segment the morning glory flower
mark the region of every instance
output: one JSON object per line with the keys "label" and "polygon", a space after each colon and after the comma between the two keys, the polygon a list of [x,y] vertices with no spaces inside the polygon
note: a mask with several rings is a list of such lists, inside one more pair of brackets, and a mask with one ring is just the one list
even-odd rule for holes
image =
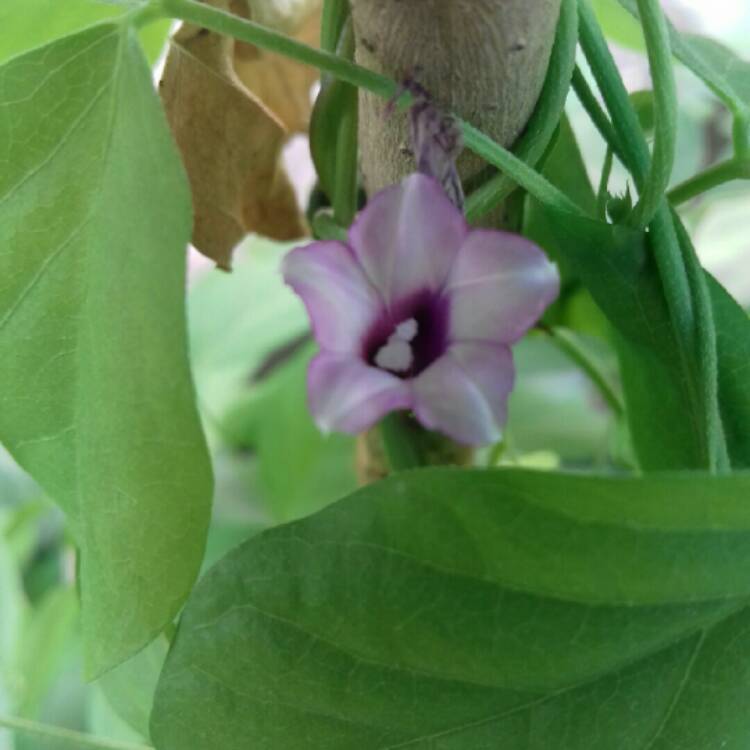
{"label": "morning glory flower", "polygon": [[319,241],[290,251],[283,263],[284,279],[304,301],[320,351],[311,362],[308,374],[309,405],[319,429],[356,434],[365,431],[391,411],[408,410],[428,429],[440,432],[461,443],[476,445],[498,441],[506,419],[508,397],[514,384],[514,367],[510,347],[537,321],[559,292],[559,279],[556,269],[537,246],[520,236],[499,231],[469,228],[461,211],[453,205],[438,182],[422,174],[415,174],[375,195],[351,225],[347,242]]}

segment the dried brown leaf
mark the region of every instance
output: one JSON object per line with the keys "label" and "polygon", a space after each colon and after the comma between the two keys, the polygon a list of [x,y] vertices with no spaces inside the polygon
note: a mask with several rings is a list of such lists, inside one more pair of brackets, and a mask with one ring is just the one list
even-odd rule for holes
{"label": "dried brown leaf", "polygon": [[[235,50],[235,70],[242,81],[284,124],[290,132],[307,132],[311,113],[311,100],[310,89],[319,76],[318,72],[310,67],[301,65],[281,55],[263,51],[251,45],[238,43]],[[320,12],[309,14],[294,35],[298,40],[314,46],[319,46]]]}
{"label": "dried brown leaf", "polygon": [[[281,151],[290,132],[305,131],[309,113],[309,91],[316,74],[296,64],[193,25],[184,24],[173,37],[160,89],[167,116],[181,152],[192,189],[194,208],[193,244],[222,268],[229,269],[233,249],[246,233],[255,232],[279,240],[295,239],[306,234],[307,228],[288,177],[281,163]],[[210,5],[239,13],[246,6],[236,0],[211,0]],[[301,31],[309,35],[316,18],[309,16]]]}

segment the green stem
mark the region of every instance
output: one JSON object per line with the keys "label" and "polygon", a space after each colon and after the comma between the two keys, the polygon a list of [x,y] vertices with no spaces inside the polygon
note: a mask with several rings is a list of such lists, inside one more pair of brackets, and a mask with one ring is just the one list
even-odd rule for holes
{"label": "green stem", "polygon": [[600,105],[580,68],[576,67],[572,80],[572,85],[577,97],[607,145],[623,164],[627,165],[627,161],[617,135],[606,113]]}
{"label": "green stem", "polygon": [[503,438],[503,439],[493,445],[488,453],[486,465],[490,468],[498,467],[497,466],[502,458],[508,450],[508,445],[507,434]]}
{"label": "green stem", "polygon": [[[278,53],[331,74],[342,80],[390,100],[400,92],[399,86],[387,78],[332,53],[316,49],[263,26],[193,0],[152,0],[152,5],[147,7],[158,8],[164,14],[252,44],[262,49]],[[470,124],[461,121],[465,145],[493,165],[505,171],[510,178],[543,203],[581,215],[586,214],[539,173]],[[408,94],[402,94],[402,101],[409,101]]]}
{"label": "green stem", "polygon": [[317,49],[249,20],[244,19],[195,0],[153,0],[153,7],[159,7],[165,15],[192,23],[215,32],[252,44],[262,49],[280,54],[329,73],[340,79],[387,99],[394,97],[398,92],[398,86],[391,80],[328,51]]}
{"label": "green stem", "polygon": [[[622,150],[623,163],[629,168],[640,193],[642,190],[649,171],[650,155],[638,118],[614,60],[588,0],[579,0],[579,22],[580,42],[610,114],[610,120],[616,134],[615,143]],[[615,152],[620,156],[616,147]]]}
{"label": "green stem", "polygon": [[[554,44],[544,85],[534,112],[513,150],[515,155],[531,166],[536,165],[545,153],[557,130],[566,103],[575,62],[578,33],[577,9],[575,0],[563,0]],[[517,187],[516,183],[505,174],[498,174],[468,196],[465,205],[467,220],[472,223],[493,210]]]}
{"label": "green stem", "polygon": [[83,748],[92,748],[96,750],[154,750],[150,746],[127,743],[96,737],[70,730],[13,717],[0,716],[0,727],[16,732],[63,741],[78,749]]}
{"label": "green stem", "polygon": [[463,121],[459,120],[463,133],[465,145],[486,161],[502,170],[520,186],[541,202],[556,208],[582,216],[586,216],[585,212],[550,182],[534,169],[473,126]]}
{"label": "green stem", "polygon": [[423,454],[416,432],[419,427],[413,424],[413,420],[404,412],[394,412],[384,417],[380,424],[380,430],[383,447],[389,467],[393,473],[419,467],[426,464],[426,460]]}
{"label": "green stem", "polygon": [[[347,87],[346,104],[338,114],[338,134],[336,146],[334,185],[332,200],[335,220],[341,226],[350,227],[357,210],[358,184],[358,137],[359,103],[357,89],[347,84],[340,84]],[[354,57],[355,38],[350,17],[344,24],[337,47],[337,55],[350,60]]]}
{"label": "green stem", "polygon": [[602,221],[606,221],[607,217],[607,203],[609,194],[608,189],[614,161],[614,153],[611,147],[608,147],[606,153],[597,194],[597,215]]}
{"label": "green stem", "polygon": [[733,142],[735,158],[746,162],[750,162],[750,111],[746,110],[741,113],[735,113],[733,125]]}
{"label": "green stem", "polygon": [[658,210],[670,181],[675,158],[678,104],[668,26],[658,0],[637,0],[645,38],[653,84],[655,122],[653,154],[649,173],[643,188],[635,216],[641,227],[646,227]]}
{"label": "green stem", "polygon": [[349,4],[349,0],[324,0],[321,22],[320,45],[322,50],[333,53],[336,52],[341,33],[345,22],[350,13]]}
{"label": "green stem", "polygon": [[625,408],[619,396],[596,364],[579,344],[570,331],[560,328],[554,328],[540,327],[540,329],[549,335],[552,340],[566,356],[586,373],[592,383],[597,389],[605,402],[616,416],[623,417],[625,413]]}
{"label": "green stem", "polygon": [[[616,137],[623,151],[624,163],[629,168],[642,196],[650,170],[650,152],[637,115],[591,6],[587,0],[579,0],[581,45],[588,60],[610,114]],[[694,318],[691,301],[690,287],[675,234],[667,225],[672,223],[666,201],[662,199],[653,233],[663,239],[654,243],[655,254],[670,311],[678,336],[692,337],[694,329]]]}
{"label": "green stem", "polygon": [[339,129],[339,138],[336,150],[335,191],[332,199],[335,219],[342,226],[348,227],[352,222],[357,210],[358,177],[357,170],[358,128],[358,103],[355,95],[354,104],[341,114],[338,125]]}
{"label": "green stem", "polygon": [[735,157],[720,163],[690,178],[673,188],[668,194],[669,201],[674,206],[678,206],[714,188],[731,181],[741,179],[750,179],[750,160],[744,161]]}

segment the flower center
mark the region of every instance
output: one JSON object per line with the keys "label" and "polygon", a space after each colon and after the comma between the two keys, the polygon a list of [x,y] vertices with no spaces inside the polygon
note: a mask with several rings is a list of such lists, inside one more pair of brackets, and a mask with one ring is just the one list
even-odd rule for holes
{"label": "flower center", "polygon": [[432,291],[423,291],[398,302],[378,320],[365,338],[362,354],[367,363],[403,378],[415,377],[442,355],[447,347],[448,300]]}
{"label": "flower center", "polygon": [[411,343],[418,333],[418,323],[413,317],[397,325],[394,331],[388,339],[385,345],[378,350],[375,356],[375,363],[379,368],[389,370],[396,373],[404,373],[412,367],[414,359]]}

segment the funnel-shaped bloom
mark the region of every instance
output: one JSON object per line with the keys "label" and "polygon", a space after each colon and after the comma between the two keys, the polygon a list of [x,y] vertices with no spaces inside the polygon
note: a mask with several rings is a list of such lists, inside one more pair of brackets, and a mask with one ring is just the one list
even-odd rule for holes
{"label": "funnel-shaped bloom", "polygon": [[510,348],[537,320],[558,294],[559,281],[556,269],[536,246],[519,236],[499,231],[468,228],[463,216],[434,179],[416,174],[374,196],[354,222],[347,243],[322,240],[291,251],[284,260],[283,276],[305,302],[320,351],[311,363],[308,375],[309,403],[315,420],[323,431],[362,432],[393,410],[411,410],[424,426],[467,444],[485,444],[498,440],[506,418],[507,401],[515,376]]}

